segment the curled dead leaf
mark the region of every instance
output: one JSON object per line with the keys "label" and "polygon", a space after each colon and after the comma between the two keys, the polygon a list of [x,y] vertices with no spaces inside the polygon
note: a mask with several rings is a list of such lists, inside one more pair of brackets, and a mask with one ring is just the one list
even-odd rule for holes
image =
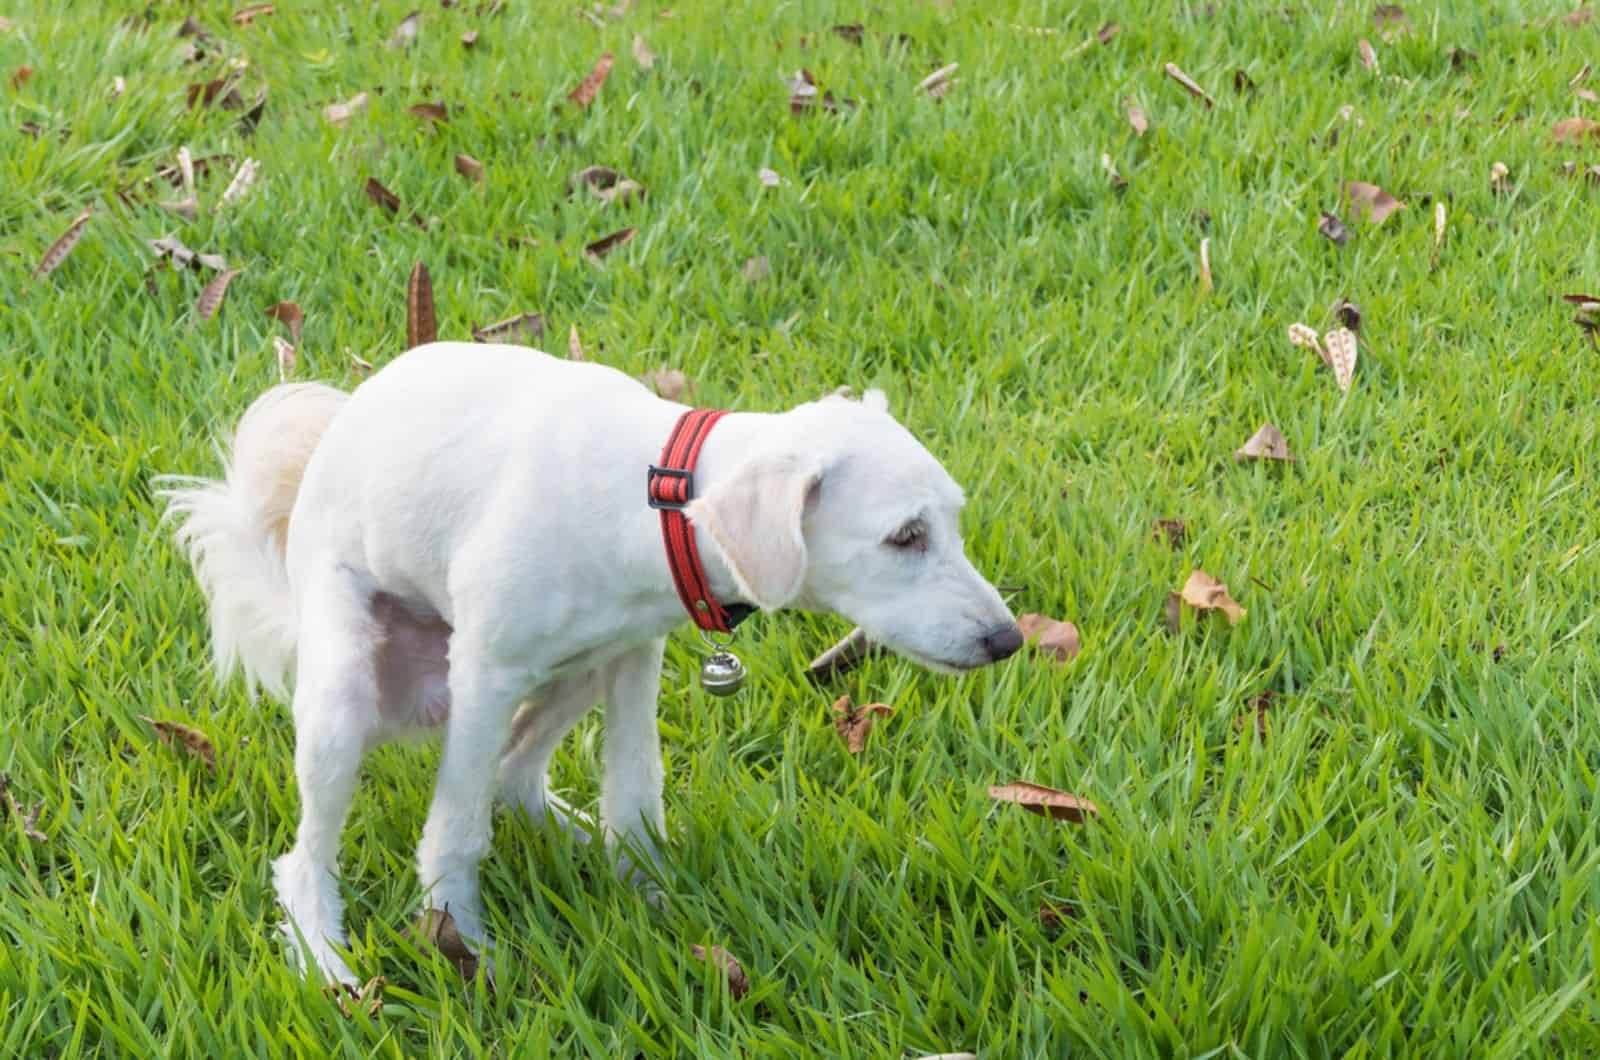
{"label": "curled dead leaf", "polygon": [[1271,423],[1263,423],[1256,433],[1238,450],[1233,454],[1236,461],[1252,460],[1266,460],[1292,462],[1294,458],[1281,431]]}
{"label": "curled dead leaf", "polygon": [[464,154],[456,154],[454,161],[455,169],[462,176],[475,182],[481,183],[484,179],[484,169],[483,164],[471,156]]}
{"label": "curled dead leaf", "polygon": [[1152,525],[1152,533],[1155,540],[1164,543],[1169,547],[1175,550],[1181,549],[1185,542],[1187,530],[1186,522],[1181,519],[1161,518],[1155,520]]}
{"label": "curled dead leaf", "polygon": [[322,114],[325,120],[337,127],[342,127],[348,124],[353,116],[365,110],[369,101],[368,94],[364,91],[358,93],[345,102],[329,104],[322,109]]}
{"label": "curled dead leaf", "polygon": [[568,95],[568,100],[580,109],[587,109],[594,101],[597,94],[611,72],[614,62],[614,54],[608,51],[603,53],[596,62],[591,71]]}
{"label": "curled dead leaf", "polygon": [[478,31],[474,30],[468,30],[461,33],[460,41],[463,47],[469,49],[475,47],[479,37]]}
{"label": "curled dead leaf", "polygon": [[736,1001],[742,999],[750,992],[750,982],[748,976],[740,962],[727,950],[719,946],[705,947],[694,943],[690,948],[694,957],[721,971],[726,978],[730,995]]}
{"label": "curled dead leaf", "polygon": [[892,717],[895,712],[894,707],[881,703],[854,706],[849,695],[840,697],[833,705],[832,709],[836,715],[834,722],[836,730],[845,743],[849,754],[861,754],[864,750],[875,716]]}
{"label": "curled dead leaf", "polygon": [[662,368],[647,374],[646,379],[660,397],[669,401],[676,401],[692,389],[692,382],[682,370]]}
{"label": "curled dead leaf", "polygon": [[1343,198],[1345,207],[1359,219],[1367,220],[1374,226],[1380,225],[1391,213],[1403,208],[1405,204],[1383,189],[1370,183],[1350,181],[1343,184]]}
{"label": "curled dead leaf", "polygon": [[883,649],[870,639],[862,628],[856,627],[845,637],[815,658],[809,663],[806,671],[808,679],[815,685],[834,677],[851,671],[864,660],[880,653]]}
{"label": "curled dead leaf", "polygon": [[289,332],[293,343],[297,345],[300,341],[302,333],[304,320],[304,314],[301,308],[293,301],[282,301],[271,306],[265,311],[268,317],[285,325]]}
{"label": "curled dead leaf", "polygon": [[246,6],[238,10],[231,16],[231,20],[234,24],[247,27],[252,25],[258,17],[268,16],[275,13],[275,5],[271,3],[254,3]]}
{"label": "curled dead leaf", "polygon": [[229,285],[241,270],[237,269],[229,269],[220,273],[203,287],[196,303],[196,313],[202,321],[209,321],[216,314],[222,303]]}
{"label": "curled dead leaf", "polygon": [[1587,139],[1600,141],[1600,121],[1579,117],[1574,117],[1557,122],[1551,133],[1552,139],[1557,143],[1579,144]]}
{"label": "curled dead leaf", "polygon": [[1062,791],[1027,782],[1016,781],[1007,784],[989,786],[988,793],[990,798],[997,801],[1015,804],[1032,813],[1055,820],[1082,823],[1098,816],[1098,809],[1094,803],[1081,797]]}
{"label": "curled dead leaf", "polygon": [[595,197],[608,204],[615,203],[625,205],[643,198],[646,192],[644,187],[636,181],[623,177],[610,167],[602,166],[590,166],[580,171],[567,181],[566,188],[569,197],[578,186],[586,187]]}
{"label": "curled dead leaf", "polygon": [[1323,235],[1338,246],[1344,246],[1351,237],[1351,232],[1338,215],[1324,211],[1320,216],[1318,230]]}
{"label": "curled dead leaf", "polygon": [[1234,625],[1248,613],[1245,609],[1229,596],[1228,587],[1199,568],[1192,572],[1179,592],[1181,601],[1197,611],[1221,611],[1227,618],[1230,625]]}
{"label": "curled dead leaf", "polygon": [[545,320],[541,313],[524,312],[510,318],[479,328],[472,329],[471,334],[474,341],[485,343],[499,343],[506,342],[519,345],[531,345],[542,339],[545,328]]}
{"label": "curled dead leaf", "polygon": [[[369,176],[363,186],[368,199],[394,216],[399,216],[402,211],[402,203],[398,196],[376,179]],[[412,223],[425,230],[428,225],[420,218],[413,214],[410,218]]]}
{"label": "curled dead leaf", "polygon": [[414,44],[418,36],[421,11],[413,11],[402,19],[385,45],[392,49],[405,49]]}
{"label": "curled dead leaf", "polygon": [[1247,703],[1248,711],[1235,718],[1235,727],[1243,731],[1253,727],[1260,742],[1266,743],[1268,734],[1268,722],[1267,715],[1276,698],[1274,691],[1266,690],[1251,698]]}
{"label": "curled dead leaf", "polygon": [[437,338],[436,315],[430,274],[425,264],[418,260],[409,276],[407,288],[407,349],[434,342]]}
{"label": "curled dead leaf", "polygon": [[295,345],[277,335],[273,335],[272,340],[279,376],[280,382],[287,381],[294,373],[297,361]]}
{"label": "curled dead leaf", "polygon": [[449,119],[449,109],[446,103],[440,102],[422,102],[406,107],[406,113],[425,122],[429,128],[437,124],[448,123]]}
{"label": "curled dead leaf", "polygon": [[625,244],[633,239],[637,232],[637,227],[628,227],[603,237],[585,246],[585,252],[592,260],[599,261],[618,247]]}
{"label": "curled dead leaf", "polygon": [[1361,38],[1358,43],[1358,48],[1362,64],[1368,71],[1374,71],[1378,68],[1374,48],[1366,38]]}
{"label": "curled dead leaf", "polygon": [[0,818],[13,817],[21,819],[24,835],[29,839],[38,843],[48,842],[48,836],[38,829],[37,825],[42,809],[42,804],[26,810],[12,792],[10,774],[0,772],[0,814]]}
{"label": "curled dead leaf", "polygon": [[10,88],[14,91],[29,81],[35,73],[35,68],[30,65],[21,65],[14,71],[9,81]]}
{"label": "curled dead leaf", "polygon": [[951,63],[935,70],[920,81],[915,87],[915,91],[921,92],[934,99],[942,99],[949,91],[954,83],[954,74],[959,68],[959,63]]}
{"label": "curled dead leaf", "polygon": [[255,182],[260,166],[256,160],[247,157],[241,163],[235,175],[220,200],[219,208],[235,205],[247,195]]}
{"label": "curled dead leaf", "polygon": [[1129,97],[1125,97],[1122,102],[1127,119],[1138,137],[1142,137],[1148,129],[1148,121],[1144,110],[1140,107]]}
{"label": "curled dead leaf", "polygon": [[1058,665],[1069,662],[1078,655],[1081,649],[1081,641],[1079,632],[1073,623],[1054,619],[1040,614],[1030,613],[1018,617],[1016,621],[1026,641],[1037,652]]}
{"label": "curled dead leaf", "polygon": [[1067,920],[1077,918],[1078,912],[1076,906],[1070,903],[1048,901],[1041,903],[1038,912],[1038,916],[1041,926],[1047,930],[1057,930],[1064,926]]}
{"label": "curled dead leaf", "polygon": [[1174,63],[1169,62],[1164,65],[1164,71],[1167,76],[1192,96],[1203,101],[1207,108],[1213,108],[1215,104],[1215,99],[1186,73]]}
{"label": "curled dead leaf", "polygon": [[1355,334],[1347,328],[1341,327],[1328,332],[1323,338],[1328,364],[1334,371],[1336,382],[1342,392],[1348,392],[1352,383],[1357,359],[1357,342]]}
{"label": "curled dead leaf", "polygon": [[158,720],[141,714],[141,718],[153,727],[161,743],[170,748],[182,750],[192,757],[202,760],[210,773],[216,770],[216,752],[210,740],[198,730],[180,723]]}
{"label": "curled dead leaf", "polygon": [[166,258],[179,267],[207,268],[217,272],[228,268],[225,259],[218,255],[197,253],[189,248],[173,235],[148,241],[150,248],[157,253],[158,258]]}
{"label": "curled dead leaf", "polygon": [[93,213],[93,206],[86,208],[71,221],[66,229],[47,249],[32,273],[36,279],[48,276],[64,261],[81,239],[87,224]]}
{"label": "curled dead leaf", "polygon": [[451,962],[463,979],[470,982],[475,979],[480,963],[478,955],[472,950],[460,933],[453,916],[449,911],[429,908],[424,910],[408,932],[408,936],[419,949],[432,947]]}
{"label": "curled dead leaf", "polygon": [[1335,305],[1333,311],[1336,318],[1341,326],[1348,328],[1359,335],[1363,320],[1360,306],[1347,298],[1341,298]]}

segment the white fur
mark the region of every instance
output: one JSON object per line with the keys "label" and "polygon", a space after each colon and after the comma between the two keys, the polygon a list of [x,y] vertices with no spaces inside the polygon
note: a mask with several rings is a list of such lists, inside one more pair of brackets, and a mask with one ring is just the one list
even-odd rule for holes
{"label": "white fur", "polygon": [[[241,662],[248,679],[282,694],[291,666],[301,820],[294,847],[273,866],[288,936],[328,978],[354,980],[338,951],[344,939],[336,866],[339,838],[365,750],[417,728],[443,729],[444,751],[417,862],[428,905],[451,910],[464,936],[487,947],[477,882],[495,796],[588,834],[546,784],[547,765],[562,736],[601,699],[608,702],[602,828],[608,842],[623,844],[621,871],[655,857],[663,829],[662,774],[655,718],[664,636],[686,618],[670,577],[657,513],[645,505],[645,477],[683,409],[612,369],[554,359],[521,347],[439,342],[404,354],[348,397],[316,384],[276,387],[258,400],[242,419],[223,481],[173,479],[164,493],[209,601],[218,674]],[[691,515],[712,589],[724,601],[833,610],[854,620],[876,639],[938,670],[978,667],[1020,643],[1007,608],[964,556],[957,523],[962,491],[889,413],[883,393],[870,390],[860,403],[833,396],[781,414],[729,414],[712,432],[700,458]],[[928,532],[911,548],[888,540],[913,519]]]}

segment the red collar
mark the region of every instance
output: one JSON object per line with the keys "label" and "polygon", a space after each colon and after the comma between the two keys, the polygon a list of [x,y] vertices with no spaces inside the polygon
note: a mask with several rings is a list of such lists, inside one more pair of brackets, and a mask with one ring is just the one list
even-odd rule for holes
{"label": "red collar", "polygon": [[672,576],[681,601],[696,625],[705,631],[728,633],[754,609],[744,604],[723,605],[713,596],[698,554],[695,535],[682,509],[695,497],[693,473],[703,444],[716,422],[727,413],[723,410],[691,409],[679,418],[663,450],[659,465],[650,465],[647,475],[647,504],[660,511],[662,531]]}

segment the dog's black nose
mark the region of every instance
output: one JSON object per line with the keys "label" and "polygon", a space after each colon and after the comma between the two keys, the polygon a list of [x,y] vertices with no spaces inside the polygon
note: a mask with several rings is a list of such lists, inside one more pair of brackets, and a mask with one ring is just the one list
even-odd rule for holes
{"label": "dog's black nose", "polygon": [[981,639],[991,661],[1000,661],[1012,655],[1020,649],[1024,642],[1023,634],[1015,623],[1010,623],[989,632]]}

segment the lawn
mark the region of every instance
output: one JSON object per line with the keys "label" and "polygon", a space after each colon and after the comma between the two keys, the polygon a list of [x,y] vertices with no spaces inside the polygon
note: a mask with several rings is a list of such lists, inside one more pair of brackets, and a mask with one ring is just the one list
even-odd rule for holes
{"label": "lawn", "polygon": [[[0,16],[0,626],[0,757],[18,813],[0,808],[0,1055],[910,1056],[1592,1056],[1600,1051],[1600,831],[1594,804],[1600,764],[1600,353],[1559,296],[1600,288],[1599,136],[1561,143],[1556,122],[1600,115],[1600,22],[1537,3],[1422,5],[1375,19],[1373,5],[1033,2],[660,4],[287,1],[241,25],[230,6],[8,0]],[[644,373],[681,369],[701,405],[783,408],[842,386],[875,386],[967,489],[967,548],[1017,608],[1075,622],[1083,650],[1062,666],[1036,651],[957,679],[880,657],[818,689],[801,671],[850,624],[833,616],[765,615],[741,635],[752,678],[740,697],[715,701],[697,688],[698,644],[687,628],[669,646],[660,721],[668,768],[669,904],[658,912],[611,875],[604,855],[501,811],[484,891],[500,949],[494,988],[407,940],[419,895],[411,866],[438,749],[390,746],[369,759],[343,848],[355,970],[385,979],[380,1010],[351,1015],[283,963],[267,861],[289,847],[297,809],[287,710],[211,680],[200,591],[160,523],[152,475],[217,470],[213,440],[281,371],[351,387],[407,346],[407,278],[420,260],[430,269],[441,338],[529,311],[544,314],[544,347]],[[1349,391],[1288,326],[1330,330],[1341,297],[1360,305],[1359,357]],[[1059,823],[989,799],[991,783],[1049,784],[1095,801],[1096,820]],[[596,803],[600,729],[589,718],[557,757],[553,784],[583,807]],[[212,270],[159,264],[148,242],[169,235],[240,270],[209,320],[195,306]],[[1165,614],[1168,597],[1198,567],[1226,583],[1247,615]],[[840,695],[896,707],[853,756],[835,731],[829,705]],[[643,184],[643,199],[609,203],[568,180],[596,164]],[[196,727],[215,746],[216,768],[161,743],[145,717]],[[1343,181],[1376,184],[1406,203],[1378,225],[1342,200]],[[1263,421],[1282,428],[1294,463],[1233,459]],[[167,177],[183,145],[202,165],[187,218]],[[689,949],[723,945],[749,973],[746,997]],[[78,243],[48,276],[33,275],[50,244],[92,205]],[[288,300],[306,319],[291,366],[275,352],[290,333],[265,310]],[[616,63],[586,109],[567,98],[605,51]],[[803,66],[818,92],[796,115],[786,82]],[[584,247],[627,226],[638,233],[597,262]],[[189,108],[185,89],[231,73],[234,83]],[[260,163],[253,187],[221,203],[244,159]],[[1318,232],[1326,210],[1354,233],[1342,246]],[[1163,71],[1170,61],[1215,99],[1210,107]],[[1156,519],[1185,521],[1177,547],[1151,533]],[[400,199],[390,212],[362,191],[372,177]],[[959,63],[941,99],[917,82]],[[323,110],[365,94],[341,125]],[[407,111],[443,102],[443,123]]]}

